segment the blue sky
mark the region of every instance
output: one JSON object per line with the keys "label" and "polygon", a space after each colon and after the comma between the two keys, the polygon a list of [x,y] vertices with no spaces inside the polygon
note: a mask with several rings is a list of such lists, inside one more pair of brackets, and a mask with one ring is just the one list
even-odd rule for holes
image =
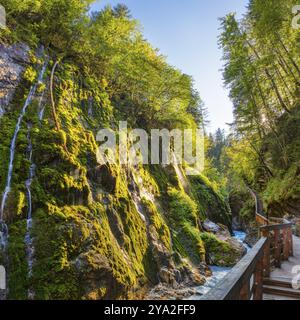
{"label": "blue sky", "polygon": [[92,10],[98,10],[108,4],[115,5],[118,3],[124,3],[129,7],[134,18],[138,19],[142,25],[145,36],[154,47],[159,48],[161,53],[166,56],[169,63],[180,69],[185,73],[193,76],[195,80],[195,86],[204,101],[209,113],[210,126],[208,131],[214,131],[219,127],[229,130],[225,123],[231,123],[233,119],[232,112],[232,105],[228,97],[228,93],[223,86],[221,70],[222,66],[222,52],[218,49],[217,38],[220,32],[218,18],[223,16],[230,12],[236,12],[238,17],[241,17],[246,11],[247,0],[99,0],[92,6]]}

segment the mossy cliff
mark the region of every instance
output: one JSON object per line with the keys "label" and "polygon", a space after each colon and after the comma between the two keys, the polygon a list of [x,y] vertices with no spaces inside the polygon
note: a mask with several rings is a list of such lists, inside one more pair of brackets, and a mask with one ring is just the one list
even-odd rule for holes
{"label": "mossy cliff", "polygon": [[[230,211],[224,199],[204,176],[188,178],[172,166],[163,167],[158,165],[144,166],[140,165],[120,166],[118,162],[102,165],[97,160],[98,146],[95,137],[100,128],[114,127],[122,115],[117,103],[109,96],[109,88],[104,80],[99,82],[87,75],[71,60],[62,61],[56,70],[53,83],[55,104],[55,111],[50,100],[50,75],[54,62],[48,54],[40,55],[33,49],[29,55],[30,61],[22,63],[23,72],[20,76],[11,100],[5,106],[3,115],[0,119],[1,132],[0,137],[0,189],[2,194],[6,184],[11,142],[18,118],[31,86],[36,83],[39,72],[46,60],[47,66],[46,71],[24,116],[16,143],[11,190],[2,216],[9,229],[8,244],[1,261],[6,264],[8,275],[9,299],[116,299],[142,297],[144,290],[161,283],[174,287],[178,284],[197,285],[205,282],[203,268],[210,254],[224,247],[226,252],[230,251],[230,245],[218,240],[216,246],[213,236],[202,232],[202,221],[207,218],[230,226]],[[28,264],[28,249],[24,240],[28,229],[26,222],[29,206],[26,182],[33,162],[35,166],[35,173],[31,186],[33,223],[30,232],[33,244],[33,263],[31,273]],[[229,254],[226,264],[218,256],[214,263],[233,265]],[[33,148],[32,159],[28,158],[29,134]],[[54,121],[53,111],[59,122],[59,129]]]}

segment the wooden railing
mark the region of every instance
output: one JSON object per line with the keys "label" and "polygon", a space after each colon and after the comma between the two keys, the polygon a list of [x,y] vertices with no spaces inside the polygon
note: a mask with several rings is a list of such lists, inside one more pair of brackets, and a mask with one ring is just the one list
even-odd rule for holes
{"label": "wooden railing", "polygon": [[256,222],[260,225],[267,225],[269,224],[269,220],[264,216],[262,214],[256,213]]}
{"label": "wooden railing", "polygon": [[293,223],[284,223],[280,224],[265,226],[261,227],[261,233],[263,237],[267,237],[270,241],[270,244],[266,259],[270,265],[268,266],[267,273],[269,274],[270,267],[274,266],[280,269],[281,265],[281,262],[287,260],[291,256],[293,256],[293,240],[292,229]]}
{"label": "wooden railing", "polygon": [[262,300],[263,296],[263,282],[264,278],[269,278],[272,266],[280,267],[282,261],[287,260],[293,253],[292,223],[284,222],[279,224],[273,224],[265,225],[260,228],[261,238],[258,242],[248,253],[219,283],[216,287],[212,289],[205,295],[201,297],[201,300]]}

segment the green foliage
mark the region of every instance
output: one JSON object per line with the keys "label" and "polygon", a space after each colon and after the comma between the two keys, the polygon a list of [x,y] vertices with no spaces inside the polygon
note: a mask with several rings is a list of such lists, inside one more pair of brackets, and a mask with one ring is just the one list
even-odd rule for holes
{"label": "green foliage", "polygon": [[235,266],[237,259],[240,255],[240,253],[237,249],[233,248],[230,244],[217,238],[214,234],[210,233],[201,233],[200,236],[204,244],[205,249],[207,253],[207,258],[211,264],[219,266],[230,267]]}
{"label": "green foliage", "polygon": [[[149,130],[153,128],[186,128],[193,129],[205,125],[205,110],[200,97],[194,88],[193,79],[167,63],[165,58],[144,39],[138,22],[132,18],[127,7],[120,5],[114,8],[108,7],[97,13],[88,14],[89,0],[3,0],[3,4],[8,11],[8,30],[0,34],[0,41],[6,43],[25,42],[35,49],[43,45],[50,61],[43,83],[37,84],[37,93],[27,110],[17,140],[11,191],[5,213],[10,231],[8,248],[10,299],[27,299],[29,289],[34,291],[36,299],[112,299],[129,297],[131,291],[151,283],[157,283],[159,268],[166,265],[174,267],[173,254],[177,256],[175,264],[187,266],[205,261],[205,247],[201,234],[200,219],[211,215],[218,221],[228,224],[229,214],[224,197],[220,192],[220,184],[211,182],[201,176],[186,182],[188,187],[184,189],[175,169],[171,166],[164,168],[158,166],[124,167],[117,164],[100,165],[97,158],[97,143],[94,137],[99,129],[111,127],[115,129],[119,120],[128,120],[130,127],[140,127]],[[1,133],[0,138],[0,189],[4,191],[9,159],[9,148],[19,114],[32,84],[36,82],[42,58],[33,56],[9,107],[11,111],[0,118]],[[28,207],[25,184],[31,163],[27,160],[28,142],[27,135],[29,122],[32,127],[30,134],[33,146],[33,161],[36,165],[36,173],[31,185],[33,226],[32,235],[35,251],[32,277],[28,277],[28,269],[24,239],[26,228],[25,220]],[[53,117],[48,89],[51,66],[59,60],[53,83],[55,108],[60,125],[57,130]],[[39,97],[44,94],[45,117],[40,123],[38,117]],[[137,201],[135,197],[137,189],[156,198],[154,202],[145,197]],[[144,220],[140,210],[146,215]],[[143,209],[137,208],[140,203]]]}
{"label": "green foliage", "polygon": [[27,292],[30,287],[30,283],[28,277],[28,270],[26,253],[24,240],[26,232],[26,222],[24,219],[13,224],[11,224],[9,229],[10,235],[8,252],[9,256],[9,271],[8,286],[10,289],[9,293],[9,297],[13,299],[15,298],[24,300],[27,299]]}
{"label": "green foliage", "polygon": [[[223,73],[224,81],[230,90],[230,97],[234,106],[234,122],[232,126],[233,134],[230,138],[224,152],[225,157],[228,167],[225,171],[228,177],[228,189],[235,193],[239,188],[251,187],[262,194],[266,208],[272,215],[276,214],[283,215],[286,210],[295,213],[289,209],[288,201],[297,206],[297,196],[299,181],[299,176],[296,170],[300,153],[299,144],[298,133],[300,64],[299,54],[297,50],[299,35],[299,29],[291,28],[291,8],[298,3],[294,0],[279,1],[273,0],[268,1],[250,0],[247,13],[241,21],[237,21],[234,14],[230,14],[221,19],[222,31],[219,40],[220,45],[223,49],[224,67]],[[245,213],[249,208],[249,204],[245,204]]]}
{"label": "green foliage", "polygon": [[231,229],[231,213],[228,204],[222,194],[221,195],[218,189],[218,186],[210,182],[206,177],[201,175],[197,176],[191,176],[190,180],[192,187],[193,194],[195,198],[199,204],[199,209],[201,218],[204,219],[208,218],[213,221],[221,223],[227,226]]}

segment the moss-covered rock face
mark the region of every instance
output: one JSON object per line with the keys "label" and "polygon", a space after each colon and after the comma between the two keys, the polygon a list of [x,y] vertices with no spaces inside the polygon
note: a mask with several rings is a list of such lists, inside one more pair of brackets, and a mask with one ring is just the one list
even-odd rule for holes
{"label": "moss-covered rock face", "polygon": [[[7,264],[9,283],[9,299],[103,299],[132,298],[138,296],[142,288],[151,287],[161,282],[172,287],[179,283],[190,284],[201,284],[204,280],[201,270],[208,254],[217,264],[232,265],[235,259],[228,254],[230,246],[202,232],[201,219],[208,216],[219,222],[228,223],[228,206],[204,177],[196,177],[183,183],[173,167],[147,166],[122,166],[115,164],[100,165],[97,160],[97,144],[95,138],[98,129],[108,126],[114,126],[116,119],[106,86],[88,77],[73,64],[66,62],[57,69],[54,82],[56,110],[60,125],[60,130],[55,129],[48,90],[51,61],[42,82],[26,112],[17,138],[11,190],[5,207],[4,218],[9,228],[8,246],[6,252],[2,252],[2,261]],[[18,87],[10,106],[11,111],[0,118],[1,131],[0,136],[0,191],[4,191],[7,175],[11,140],[21,108],[43,62],[39,59],[33,59]],[[28,193],[25,185],[31,164],[35,164],[35,174],[31,185],[32,207],[32,226],[29,230],[33,246],[33,265],[30,274],[28,263],[28,248],[24,239],[28,231],[26,220],[29,208]],[[28,161],[28,123],[33,147],[32,161]],[[44,115],[41,120],[41,107],[45,107]]]}
{"label": "moss-covered rock face", "polygon": [[215,222],[223,224],[227,226],[231,231],[231,219],[232,221],[231,211],[228,202],[222,195],[205,176],[200,175],[198,176],[191,176],[190,181],[192,188],[193,195],[199,204],[199,209],[201,218],[203,219],[207,218]]}
{"label": "moss-covered rock face", "polygon": [[200,236],[203,242],[206,250],[206,257],[208,264],[226,267],[231,267],[235,265],[242,257],[245,253],[245,248],[238,242],[233,240],[228,237],[225,241],[219,238],[215,235],[211,233],[204,232]]}

